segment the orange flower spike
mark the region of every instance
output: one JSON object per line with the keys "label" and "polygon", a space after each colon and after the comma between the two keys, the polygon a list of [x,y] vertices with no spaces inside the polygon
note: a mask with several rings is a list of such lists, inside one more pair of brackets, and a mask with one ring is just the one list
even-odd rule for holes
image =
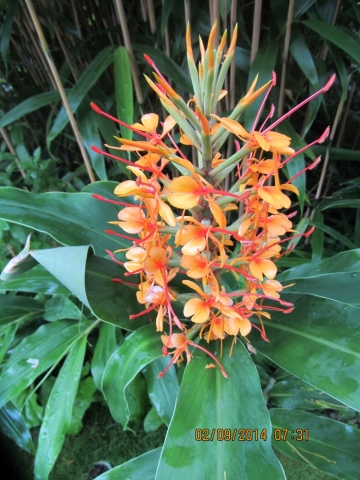
{"label": "orange flower spike", "polygon": [[124,266],[128,272],[131,272],[138,271],[143,268],[144,260],[145,260],[147,255],[147,251],[144,249],[140,247],[134,247],[129,249],[126,253],[126,258],[132,261],[126,262],[125,261]]}
{"label": "orange flower spike", "polygon": [[187,176],[181,176],[174,179],[168,186],[171,193],[168,194],[168,200],[170,204],[178,208],[183,209],[189,209],[193,208],[199,204],[200,199],[203,194],[205,190],[194,178]]}
{"label": "orange flower spike", "polygon": [[119,217],[120,222],[116,222],[122,229],[128,233],[134,234],[142,231],[146,226],[147,220],[143,211],[139,207],[133,206],[135,207],[126,207],[121,210],[118,214],[118,219]]}
{"label": "orange flower spike", "polygon": [[201,300],[200,298],[193,298],[187,302],[184,308],[183,312],[185,317],[192,317],[191,321],[195,323],[205,323],[209,319],[211,310],[210,307],[209,302]]}
{"label": "orange flower spike", "polygon": [[183,254],[191,256],[195,255],[201,252],[205,249],[206,245],[206,239],[207,229],[196,226],[188,225],[177,231],[175,238],[175,245],[183,245],[182,252]]}
{"label": "orange flower spike", "polygon": [[180,261],[180,265],[187,270],[187,277],[198,279],[203,278],[209,276],[210,264],[206,260],[201,254],[198,254],[193,256],[183,255]]}
{"label": "orange flower spike", "polygon": [[259,256],[255,256],[251,261],[249,265],[249,269],[252,275],[259,280],[262,281],[264,275],[271,280],[275,278],[277,271],[277,267],[270,259]]}
{"label": "orange flower spike", "polygon": [[280,297],[279,293],[277,292],[281,292],[284,288],[281,284],[281,283],[276,280],[272,279],[274,280],[268,280],[261,284],[261,288],[266,296],[273,298],[279,299]]}
{"label": "orange flower spike", "polygon": [[150,250],[148,255],[144,262],[144,269],[146,273],[154,274],[159,271],[162,271],[163,267],[165,267],[168,261],[167,252],[164,248],[158,247],[152,247]]}
{"label": "orange flower spike", "polygon": [[150,78],[145,75],[144,74],[145,79],[149,85],[155,92],[163,102],[164,102],[175,109],[175,105],[174,104],[167,96]]}

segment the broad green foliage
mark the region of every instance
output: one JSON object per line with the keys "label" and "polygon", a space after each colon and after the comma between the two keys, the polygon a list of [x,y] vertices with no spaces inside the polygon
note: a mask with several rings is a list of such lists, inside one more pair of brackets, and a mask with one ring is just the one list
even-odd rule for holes
{"label": "broad green foliage", "polygon": [[[131,431],[133,420],[143,419],[146,432],[165,424],[168,429],[164,445],[128,461],[99,476],[98,480],[138,479],[144,480],[191,479],[248,480],[285,479],[285,473],[273,449],[339,479],[355,480],[360,469],[360,379],[360,295],[360,178],[359,95],[357,67],[360,61],[360,9],[357,1],[345,0],[336,11],[337,2],[312,0],[297,2],[289,18],[289,1],[272,0],[255,14],[260,20],[260,29],[253,31],[255,4],[230,1],[210,2],[123,2],[126,27],[118,21],[117,2],[66,3],[33,2],[97,181],[90,184],[61,95],[41,51],[24,2],[0,2],[0,130],[0,258],[5,267],[0,282],[0,430],[21,448],[33,454],[35,479],[48,480],[67,434],[76,434],[82,427],[84,413],[94,399],[106,402],[115,421]],[[145,61],[144,54],[149,56],[166,80],[192,110],[202,93],[193,89],[186,61],[185,25],[190,17],[195,67],[200,59],[199,34],[205,38],[216,16],[220,33],[227,25],[229,38],[236,19],[240,33],[225,87],[229,94],[219,103],[218,117],[228,117],[258,73],[258,87],[271,80],[273,70],[278,78],[255,129],[283,99],[285,113],[324,85],[333,73],[338,77],[331,90],[277,127],[277,131],[292,138],[291,147],[297,151],[318,138],[329,124],[331,128],[330,141],[303,151],[280,170],[281,183],[285,183],[321,155],[323,163],[292,181],[300,195],[290,194],[294,205],[293,232],[288,232],[292,249],[276,262],[282,301],[294,303],[294,310],[286,314],[271,310],[271,320],[263,317],[268,343],[253,330],[246,341],[241,337],[208,343],[206,331],[198,345],[209,350],[223,366],[229,378],[224,378],[209,356],[190,345],[191,363],[178,365],[162,348],[161,332],[156,331],[156,310],[138,316],[148,305],[137,303],[138,279],[128,275],[122,264],[134,241],[104,232],[119,229],[107,222],[116,221],[123,205],[102,201],[98,196],[136,206],[142,199],[114,196],[116,185],[134,177],[125,164],[102,156],[103,143],[119,146],[113,136],[140,141],[140,135],[91,110],[90,102],[130,126],[148,112],[155,112],[163,123],[172,107],[159,102],[142,75],[151,77],[155,67]],[[183,305],[196,294],[177,279],[170,286],[185,299],[174,311],[184,323]],[[240,121],[250,132],[265,94],[249,105]],[[218,188],[227,191],[239,173],[229,177],[230,167],[217,169]],[[245,288],[245,281],[229,271],[222,277],[226,291]],[[182,162],[166,168],[162,187],[177,175],[190,175]],[[135,163],[141,152],[110,150],[106,152]],[[182,153],[196,165],[192,145],[181,145]],[[224,159],[236,151],[231,134],[231,142],[220,150]],[[316,229],[306,241],[298,237],[312,226]],[[237,221],[237,208],[226,213],[228,220]],[[32,428],[41,427],[37,444],[32,439]],[[177,119],[186,134],[187,125],[182,114]],[[229,256],[239,248],[241,238],[228,250]],[[219,143],[230,134],[221,126]],[[179,143],[179,130],[174,131],[173,141]],[[139,104],[138,90],[144,95],[144,103]],[[278,306],[265,298],[265,305]],[[107,252],[115,252],[116,263]],[[250,320],[261,329],[259,320]]]}

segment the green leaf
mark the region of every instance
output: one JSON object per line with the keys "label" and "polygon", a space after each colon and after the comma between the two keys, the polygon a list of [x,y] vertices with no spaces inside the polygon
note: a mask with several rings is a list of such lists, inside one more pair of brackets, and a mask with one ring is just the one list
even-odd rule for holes
{"label": "green leaf", "polygon": [[0,326],[7,325],[11,323],[19,321],[27,317],[34,316],[39,316],[40,312],[41,314],[44,308],[42,303],[38,301],[28,297],[17,296],[11,295],[0,295],[1,303],[1,309]]}
{"label": "green leaf", "polygon": [[142,480],[154,480],[161,451],[161,448],[157,448],[126,462],[125,463],[110,470],[97,477],[96,480],[117,480],[121,479]]}
{"label": "green leaf", "polygon": [[[275,441],[273,437],[273,446],[290,457],[339,478],[350,480],[358,479],[360,460],[360,431],[346,424],[341,423],[328,418],[321,417],[305,412],[287,409],[271,409],[270,414],[274,430],[279,434],[281,429],[288,429],[286,440]],[[303,441],[296,440],[303,431]],[[305,439],[305,430],[308,430],[308,440]]]}
{"label": "green leaf", "polygon": [[85,353],[86,343],[86,337],[78,339],[72,347],[58,375],[46,406],[44,418],[39,434],[38,448],[35,460],[35,465],[34,474],[36,480],[47,480],[50,472],[60,452],[68,429],[70,424],[74,401],[78,387]]}
{"label": "green leaf", "polygon": [[[117,48],[114,54],[114,71],[115,91],[117,114],[118,118],[127,124],[130,125],[134,123],[134,111],[133,96],[132,79],[129,56],[126,48],[121,46]],[[133,132],[120,124],[121,134],[123,138],[132,139]]]}
{"label": "green leaf", "polygon": [[55,192],[39,194],[33,194],[26,191],[10,187],[0,188],[0,217],[6,221],[18,223],[48,234],[63,245],[92,245],[98,254],[103,255],[106,249],[113,250],[126,247],[130,245],[128,241],[106,234],[107,222],[116,219],[119,209],[115,205],[94,199],[90,193],[63,193]]}
{"label": "green leaf", "polygon": [[116,328],[115,325],[109,324],[103,322],[100,327],[100,331],[99,336],[94,352],[91,364],[91,372],[95,383],[98,389],[101,390],[101,383],[104,370],[109,359],[112,354],[115,350],[117,345],[115,332]]}
{"label": "green leaf", "polygon": [[0,352],[0,363],[2,363],[4,358],[7,353],[10,346],[13,341],[18,327],[18,323],[15,323],[1,328],[0,339],[1,343]]}
{"label": "green leaf", "polygon": [[295,23],[292,27],[291,36],[290,51],[298,65],[308,80],[316,89],[320,88],[319,80],[315,64],[313,60],[313,56],[310,51],[300,30]]}
{"label": "green leaf", "polygon": [[78,121],[78,125],[85,148],[90,159],[92,165],[96,173],[101,180],[107,180],[104,156],[91,149],[91,145],[100,145],[101,143],[100,137],[98,131],[97,116],[98,116],[90,106],[90,99],[86,96],[84,102],[79,106],[77,119]]}
{"label": "green leaf", "polygon": [[345,29],[334,26],[326,22],[319,20],[310,20],[302,21],[303,24],[320,35],[322,37],[334,44],[339,48],[344,51],[345,54],[349,55],[356,64],[360,64],[360,40],[356,41],[354,37],[348,33],[347,33]]}
{"label": "green leaf", "polygon": [[[324,233],[323,229],[319,228],[314,231],[311,238],[312,244],[312,261],[314,261],[321,260],[324,246]],[[324,223],[324,216],[319,212],[315,212],[314,219],[317,224],[323,225]]]}
{"label": "green leaf", "polygon": [[50,295],[69,295],[70,291],[65,287],[52,275],[45,269],[41,265],[37,265],[30,271],[23,274],[18,278],[4,282],[0,280],[0,293],[8,291],[36,293]]}
{"label": "green leaf", "polygon": [[134,44],[133,47],[134,52],[139,58],[143,59],[143,55],[146,54],[153,60],[157,67],[165,77],[167,77],[173,81],[177,86],[189,93],[193,93],[193,89],[192,84],[187,74],[170,58],[166,54],[160,50],[153,47],[149,45],[143,44]]}
{"label": "green leaf", "polygon": [[80,309],[68,298],[64,296],[54,296],[46,302],[45,307],[44,319],[51,322],[64,319],[74,319],[80,321],[82,318],[82,313]]}
{"label": "green leaf", "polygon": [[7,436],[16,442],[19,447],[29,452],[30,453],[35,454],[35,448],[32,439],[31,434],[21,413],[12,402],[9,402],[0,409],[0,430]]}
{"label": "green leaf", "polygon": [[2,25],[1,32],[1,36],[0,41],[2,58],[5,65],[6,74],[8,70],[8,57],[10,40],[12,28],[13,20],[18,8],[19,0],[14,1],[10,2],[6,11],[6,15]]}
{"label": "green leaf", "polygon": [[132,381],[141,370],[151,362],[162,355],[162,344],[159,333],[155,332],[154,325],[147,325],[137,330],[127,337],[119,348],[113,354],[110,358],[107,364],[103,375],[102,386],[102,390],[107,401],[112,415],[117,422],[121,423],[124,429],[129,429],[127,426],[131,416],[131,405],[128,401],[127,389]]}
{"label": "green leaf", "polygon": [[27,388],[34,380],[53,365],[59,362],[67,352],[71,345],[84,335],[87,329],[91,328],[92,324],[88,322],[75,323],[72,321],[65,320],[43,325],[37,329],[34,333],[25,337],[17,347],[15,347],[8,361],[4,366],[2,374],[2,380],[0,386],[0,407]]}
{"label": "green leaf", "polygon": [[164,36],[165,30],[167,26],[169,17],[172,11],[174,6],[175,0],[164,0],[163,5],[161,12],[161,35]]}
{"label": "green leaf", "polygon": [[162,419],[158,414],[155,408],[151,407],[144,420],[144,432],[149,433],[157,430],[160,426],[164,424],[163,420]]}
{"label": "green leaf", "polygon": [[334,399],[325,393],[298,379],[293,380],[286,380],[274,383],[275,384],[268,393],[269,402],[273,405],[283,408],[293,408],[309,410],[321,410],[325,408],[330,409],[343,409],[344,405]]}
{"label": "green leaf", "polygon": [[80,432],[83,427],[83,418],[86,411],[92,403],[97,388],[93,379],[91,375],[80,382],[79,388],[75,400],[70,424],[68,429],[66,433],[70,435],[75,435]]}
{"label": "green leaf", "polygon": [[356,249],[351,251],[342,252],[330,258],[319,261],[300,265],[290,269],[278,275],[277,278],[282,283],[289,280],[302,278],[309,279],[315,277],[332,273],[349,272],[351,273],[356,272],[360,272],[360,249]]}
{"label": "green leaf", "polygon": [[141,316],[132,320],[129,319],[129,315],[139,313],[143,308],[137,301],[135,288],[130,287],[113,282],[112,278],[119,278],[128,281],[128,277],[123,276],[125,271],[117,265],[114,262],[94,256],[90,256],[87,261],[85,279],[85,285],[88,303],[94,315],[103,320],[127,330],[135,330],[141,326],[149,323],[149,316]]}
{"label": "green leaf", "polygon": [[293,279],[292,280],[296,285],[286,288],[286,293],[293,293],[299,295],[307,294],[339,301],[343,303],[355,306],[360,306],[360,273],[347,273],[337,273],[321,275],[309,278]]}
{"label": "green leaf", "polygon": [[[256,368],[241,342],[236,343],[231,357],[228,356],[232,341],[225,341],[221,362],[230,378],[224,379],[219,368],[206,369],[207,364],[212,363],[211,358],[201,351],[194,349],[192,361],[186,367],[174,413],[165,442],[155,480],[192,478],[190,479],[240,479],[255,480],[264,478],[265,471],[267,480],[276,480],[285,479],[284,472],[271,447],[271,423],[262,392]],[[209,350],[219,352],[220,346],[217,341],[210,344]],[[266,436],[266,440],[260,438],[262,431]],[[230,436],[231,441],[225,441],[226,435]]]}
{"label": "green leaf", "polygon": [[169,357],[162,357],[153,361],[144,369],[144,373],[148,386],[148,393],[152,404],[155,408],[158,414],[165,423],[169,425],[175,408],[175,404],[179,389],[179,383],[176,374],[175,368],[173,364],[159,382],[158,374],[166,369],[170,361]]}
{"label": "green leaf", "polygon": [[[113,60],[113,46],[109,46],[100,51],[83,73],[74,86],[67,95],[68,101],[72,112],[75,113],[77,109],[89,91],[95,84],[103,73],[111,64]],[[64,106],[63,105],[47,137],[47,143],[48,147],[53,140],[58,136],[69,122],[68,116]]]}
{"label": "green leaf", "polygon": [[56,90],[35,95],[31,97],[24,101],[2,116],[0,120],[0,128],[4,128],[13,123],[24,116],[45,106],[51,103],[56,102],[61,99],[59,92]]}
{"label": "green leaf", "polygon": [[[326,233],[343,244],[345,246],[351,249],[356,249],[356,244],[354,243],[346,237],[334,229],[320,222],[316,221],[310,221],[310,225],[312,225],[316,227],[314,234],[318,229],[320,230],[325,233]],[[316,215],[314,218],[317,219]]]}
{"label": "green leaf", "polygon": [[90,246],[78,246],[76,247],[61,247],[54,249],[35,250],[31,252],[31,255],[75,295],[87,306],[89,306],[85,289],[85,272],[86,262]]}
{"label": "green leaf", "polygon": [[360,367],[359,339],[360,335],[358,324],[360,309],[335,301],[310,295],[283,294],[281,299],[295,304],[294,312],[285,315],[276,311],[271,314],[271,322],[266,322],[266,335],[270,342],[264,342],[257,332],[251,333],[250,339],[256,349],[278,365],[304,381],[323,391],[352,408],[360,409],[360,380],[358,374]]}

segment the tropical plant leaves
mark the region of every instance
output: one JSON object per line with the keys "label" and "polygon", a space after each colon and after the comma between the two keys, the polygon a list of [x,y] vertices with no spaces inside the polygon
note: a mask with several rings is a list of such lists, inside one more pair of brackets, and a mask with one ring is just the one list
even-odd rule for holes
{"label": "tropical plant leaves", "polygon": [[[270,414],[274,432],[273,443],[274,447],[292,458],[342,479],[353,480],[358,477],[360,458],[359,448],[360,440],[360,433],[358,429],[331,419],[317,416],[307,412],[288,409],[271,409]],[[287,431],[286,440],[278,440]]]}
{"label": "tropical plant leaves", "polygon": [[278,365],[304,381],[323,391],[352,408],[360,410],[360,380],[357,373],[360,368],[360,355],[358,346],[360,337],[358,326],[358,321],[360,309],[349,305],[325,298],[308,295],[283,294],[282,299],[295,304],[295,310],[291,314],[272,313],[271,321],[266,322],[266,332],[269,342],[264,342],[259,336],[257,332],[251,332],[250,338],[254,347]]}
{"label": "tropical plant leaves", "polygon": [[[155,480],[191,478],[245,478],[249,480],[262,479],[266,470],[266,478],[277,480],[285,477],[282,467],[271,449],[271,425],[261,389],[257,371],[248,353],[240,342],[236,343],[231,357],[228,356],[232,342],[225,342],[221,362],[230,378],[225,379],[218,368],[206,368],[213,360],[203,352],[194,348],[192,361],[187,365],[181,385],[175,410],[163,448]],[[207,348],[218,356],[219,348],[212,343]],[[259,438],[263,431],[263,439]]]}
{"label": "tropical plant leaves", "polygon": [[70,424],[73,406],[79,383],[85,353],[86,341],[86,335],[76,341],[71,348],[63,365],[57,377],[46,406],[44,417],[40,430],[34,470],[36,480],[46,480],[59,454]]}

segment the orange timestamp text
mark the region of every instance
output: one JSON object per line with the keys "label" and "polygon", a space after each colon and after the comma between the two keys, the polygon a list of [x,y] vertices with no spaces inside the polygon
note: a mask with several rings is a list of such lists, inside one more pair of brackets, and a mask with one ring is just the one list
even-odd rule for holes
{"label": "orange timestamp text", "polygon": [[261,441],[259,440],[267,441],[268,438],[272,438],[276,442],[290,440],[288,439],[299,441],[309,441],[309,429],[303,429],[299,428],[295,429],[281,428],[275,428],[269,436],[266,428],[261,430],[260,429],[242,428],[237,429],[223,428],[225,429],[217,428],[210,429],[206,428],[199,428],[195,430],[195,440],[198,441]]}

